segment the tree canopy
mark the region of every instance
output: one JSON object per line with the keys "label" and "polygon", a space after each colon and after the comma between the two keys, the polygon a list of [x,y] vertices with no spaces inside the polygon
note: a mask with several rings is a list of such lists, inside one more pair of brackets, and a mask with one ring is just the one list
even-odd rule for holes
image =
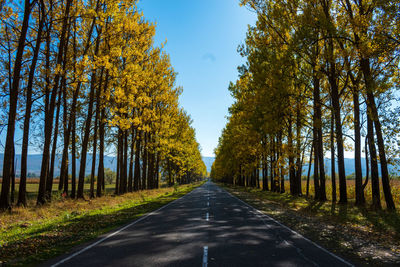
{"label": "tree canopy", "polygon": [[[336,173],[339,181],[339,203],[348,202],[344,158],[344,150],[354,150],[356,205],[365,205],[365,188],[370,178],[372,189],[372,205],[376,208],[381,208],[380,189],[382,185],[386,208],[395,209],[390,183],[388,164],[394,163],[399,152],[397,141],[399,136],[399,117],[393,115],[398,111],[399,65],[399,13],[399,1],[350,1],[315,0],[293,1],[242,0],[241,4],[256,13],[258,18],[255,26],[249,26],[244,44],[237,50],[247,60],[245,64],[238,67],[239,77],[235,83],[231,83],[229,89],[236,102],[229,109],[229,120],[222,133],[216,152],[216,158],[211,174],[214,179],[240,185],[259,186],[260,170],[263,189],[284,192],[285,176],[289,181],[291,195],[302,195],[302,171],[305,164],[314,165],[313,176],[316,200],[327,200],[326,184],[328,175],[325,165],[325,155],[330,152],[331,163],[332,200],[336,202]],[[361,164],[363,152],[370,170],[362,174]],[[307,183],[307,195],[310,177],[309,171]]]}

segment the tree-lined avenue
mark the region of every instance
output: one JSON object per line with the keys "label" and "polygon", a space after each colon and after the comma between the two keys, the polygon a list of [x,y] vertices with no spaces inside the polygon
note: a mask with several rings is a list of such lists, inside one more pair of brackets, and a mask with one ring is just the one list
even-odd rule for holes
{"label": "tree-lined avenue", "polygon": [[[104,240],[95,245],[89,244],[79,247],[68,254],[48,262],[43,266],[195,266],[353,266],[346,261],[325,250],[267,216],[259,214],[257,210],[233,196],[210,181],[187,195],[140,219],[130,224],[121,231],[107,235],[99,240]],[[209,214],[208,221],[206,214]]]}

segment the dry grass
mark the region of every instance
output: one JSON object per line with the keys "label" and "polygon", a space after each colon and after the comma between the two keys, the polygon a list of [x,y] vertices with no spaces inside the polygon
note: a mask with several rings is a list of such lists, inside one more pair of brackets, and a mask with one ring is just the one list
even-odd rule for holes
{"label": "dry grass", "polygon": [[[40,178],[27,178],[27,184],[39,184],[40,180]],[[15,183],[16,185],[20,183],[20,178],[15,178]],[[53,179],[53,183],[57,184],[59,183],[59,179]],[[0,178],[0,183],[2,183],[2,178]]]}
{"label": "dry grass", "polygon": [[41,206],[36,206],[33,199],[30,200],[27,208],[21,207],[14,207],[11,213],[0,213],[0,228],[5,229],[12,226],[17,223],[28,223],[31,221],[46,220],[54,218],[66,213],[76,212],[77,213],[83,213],[92,210],[101,209],[105,207],[114,207],[127,202],[140,202],[146,199],[153,198],[161,195],[168,194],[174,191],[174,188],[163,188],[161,189],[147,190],[125,194],[120,196],[115,196],[111,194],[108,194],[100,198],[81,200],[83,199],[73,199],[67,198],[53,199],[52,203]]}
{"label": "dry grass", "polygon": [[[393,199],[396,206],[400,208],[400,180],[392,179],[390,182]],[[346,180],[347,188],[347,198],[350,203],[355,203],[355,180]],[[372,204],[372,192],[371,183],[370,180],[365,189],[364,193],[367,205]],[[332,201],[332,182],[329,178],[326,181],[326,189],[327,197],[328,201]],[[381,179],[380,181],[380,196],[382,207],[385,208],[386,206]],[[309,197],[311,198],[315,195],[314,187],[314,183],[312,179],[310,179],[309,192]],[[306,196],[306,180],[302,180],[302,192],[303,196]],[[339,200],[339,183],[336,178],[336,199]],[[290,192],[290,185],[289,181],[285,180],[285,192]],[[262,181],[260,181],[260,187],[262,187]],[[270,183],[267,185],[270,186]]]}
{"label": "dry grass", "polygon": [[[393,198],[396,205],[400,207],[400,180],[391,179],[390,183],[391,185]],[[349,201],[351,202],[355,201],[355,180],[347,180],[347,193]],[[372,204],[372,193],[371,182],[369,182],[365,189],[365,196],[367,204]],[[326,180],[326,187],[327,197],[330,202],[332,199],[332,184],[331,180]],[[385,201],[381,181],[380,182],[380,195],[382,206],[386,208]],[[314,194],[314,187],[313,180],[310,180],[310,195],[313,196]],[[304,196],[306,193],[306,181],[302,180],[302,190]],[[336,199],[339,199],[339,184],[336,180]],[[289,184],[286,180],[285,189],[288,193],[289,189]]]}

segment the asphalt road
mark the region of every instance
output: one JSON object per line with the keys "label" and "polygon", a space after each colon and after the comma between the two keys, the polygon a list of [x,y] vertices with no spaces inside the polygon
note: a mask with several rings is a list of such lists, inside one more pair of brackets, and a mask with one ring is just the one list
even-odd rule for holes
{"label": "asphalt road", "polygon": [[70,253],[47,262],[43,266],[352,266],[351,264],[308,240],[268,216],[264,215],[211,182],[208,182],[187,195],[138,220],[133,222],[90,243],[76,248]]}

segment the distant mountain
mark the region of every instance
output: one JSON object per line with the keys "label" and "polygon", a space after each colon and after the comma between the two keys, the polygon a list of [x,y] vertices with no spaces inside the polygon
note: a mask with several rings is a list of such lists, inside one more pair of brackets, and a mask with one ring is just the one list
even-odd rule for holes
{"label": "distant mountain", "polygon": [[[40,173],[42,154],[32,154],[28,156],[27,165],[28,173],[34,173],[37,177]],[[345,171],[346,175],[350,175],[355,173],[354,163],[354,159],[349,158],[345,158]],[[111,156],[104,156],[104,162],[105,168],[109,168],[114,171],[116,170],[116,158]],[[202,157],[205,164],[209,173],[211,171],[211,167],[216,157]],[[59,175],[60,171],[61,159],[61,155],[56,155],[55,162],[55,169],[54,174],[55,176]],[[324,163],[326,175],[331,175],[331,161],[329,158],[325,158]],[[86,175],[91,173],[92,153],[87,155],[86,171]],[[16,171],[17,177],[20,173],[21,155],[17,154],[16,157]],[[389,165],[389,173],[400,175],[400,171],[393,165]],[[366,173],[366,165],[365,160],[366,159],[362,158],[362,171],[363,177]],[[0,153],[0,172],[3,167],[3,162],[4,154]],[[303,175],[307,175],[308,169],[308,164],[303,165]],[[78,159],[76,160],[77,168],[77,175],[80,167],[80,160]],[[71,156],[69,162],[69,171],[71,171]],[[313,172],[313,164],[311,164],[311,175]],[[96,164],[98,164],[98,156],[96,159]],[[338,172],[337,165],[336,167],[336,175]],[[379,169],[379,175],[380,173],[380,167]]]}
{"label": "distant mountain", "polygon": [[[355,160],[351,158],[345,158],[345,170],[346,176],[350,175],[355,173]],[[203,160],[207,168],[208,173],[209,172],[211,171],[211,167],[215,159],[215,157],[203,157]],[[325,158],[324,163],[325,168],[325,172],[327,175],[331,175],[331,161],[329,158]],[[389,167],[389,173],[400,175],[400,171],[394,166],[389,164],[388,169]],[[365,158],[362,158],[362,175],[365,176],[366,172],[366,167]],[[307,175],[309,165],[306,163],[303,167],[303,175]],[[311,176],[313,173],[313,164],[311,164]],[[338,174],[338,168],[336,164],[336,174]],[[380,164],[379,166],[379,176],[380,174]]]}
{"label": "distant mountain", "polygon": [[[27,163],[28,173],[32,173],[37,176],[41,175],[40,174],[41,164],[42,158],[42,154],[30,154],[28,156]],[[111,156],[104,156],[104,162],[105,168],[109,168],[114,171],[116,170],[116,158]],[[58,176],[60,172],[61,163],[62,155],[56,155],[55,160],[55,166],[54,175]],[[211,171],[211,167],[215,159],[214,157],[203,157],[203,160],[207,168],[207,171],[210,172]],[[88,154],[86,164],[86,175],[91,173],[92,154]],[[15,159],[16,169],[16,175],[19,176],[20,172],[21,155],[17,154]],[[2,170],[3,164],[4,154],[0,153],[0,171]],[[80,161],[79,159],[76,160],[77,174],[78,176],[80,165]],[[71,155],[69,161],[69,172],[71,172]],[[96,164],[98,164],[98,155],[96,158]]]}
{"label": "distant mountain", "polygon": [[203,162],[204,162],[207,168],[207,172],[211,172],[211,168],[214,161],[215,161],[215,157],[204,157],[203,155],[202,159],[203,157]]}
{"label": "distant mountain", "polygon": [[[346,176],[350,175],[355,173],[355,160],[351,158],[346,158],[344,159],[345,165],[345,172]],[[324,159],[325,172],[327,175],[331,175],[331,159],[327,158]],[[389,165],[388,166],[389,173],[399,175],[400,171],[395,167],[397,166]],[[362,175],[365,176],[366,172],[366,165],[365,158],[361,158]],[[308,171],[309,164],[305,164],[303,167],[303,175],[307,175]],[[311,175],[313,174],[313,170],[314,164],[311,164]],[[337,160],[336,163],[336,176],[338,173]],[[379,175],[381,175],[380,166],[378,163]]]}

